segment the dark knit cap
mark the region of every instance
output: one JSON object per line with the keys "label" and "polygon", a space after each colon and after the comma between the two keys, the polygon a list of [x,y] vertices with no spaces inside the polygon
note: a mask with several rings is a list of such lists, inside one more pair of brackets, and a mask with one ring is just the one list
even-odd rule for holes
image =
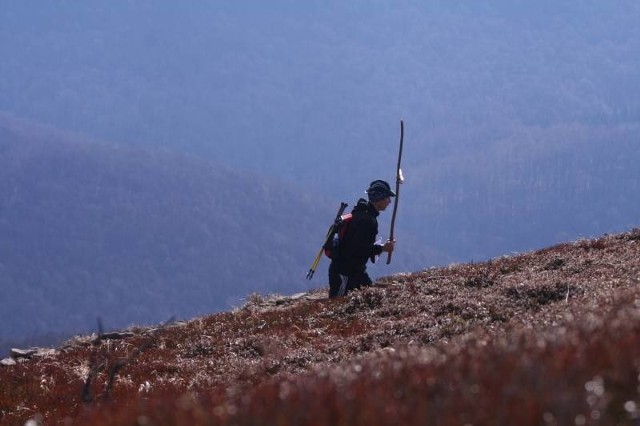
{"label": "dark knit cap", "polygon": [[390,186],[386,181],[380,180],[376,180],[371,183],[366,191],[370,202],[375,202],[381,200],[388,197],[394,197],[396,194],[391,190]]}

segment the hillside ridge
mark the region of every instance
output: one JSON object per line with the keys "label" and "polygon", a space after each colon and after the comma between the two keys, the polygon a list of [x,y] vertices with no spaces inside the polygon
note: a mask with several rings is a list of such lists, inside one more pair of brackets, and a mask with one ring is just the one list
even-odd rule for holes
{"label": "hillside ridge", "polygon": [[[80,416],[94,424],[121,424],[133,416],[159,416],[170,407],[177,410],[166,424],[187,424],[195,410],[206,412],[205,418],[236,423],[250,414],[276,415],[260,405],[275,392],[278,405],[290,403],[276,395],[289,385],[298,399],[319,392],[326,397],[323,386],[360,386],[358,380],[370,380],[357,371],[376,372],[372,366],[394,359],[400,369],[420,365],[432,372],[465,353],[487,345],[500,352],[501,342],[519,342],[531,351],[581,344],[580,339],[564,339],[575,332],[591,342],[590,333],[602,334],[627,348],[619,363],[621,369],[640,362],[640,346],[629,346],[629,338],[640,338],[640,229],[561,244],[533,252],[505,256],[482,263],[451,265],[383,277],[373,286],[336,300],[327,300],[323,288],[290,296],[251,296],[242,308],[148,330],[128,330],[129,334],[113,338],[94,336],[76,339],[52,354],[0,370],[0,383],[13,383],[10,389],[2,385],[0,404],[7,419],[24,419],[38,411],[46,420]],[[220,411],[223,404],[243,405],[243,411]],[[42,379],[47,383],[45,392],[32,393]],[[333,409],[336,416],[351,416],[339,405]],[[180,396],[188,394],[195,398],[183,407]],[[32,407],[25,412],[15,411],[15,404]],[[551,336],[556,343],[548,347],[543,336]],[[108,402],[109,414],[99,407]],[[300,411],[292,419],[306,418]],[[315,424],[308,419],[297,424]],[[351,371],[354,362],[361,370]],[[524,353],[510,355],[521,359]]]}

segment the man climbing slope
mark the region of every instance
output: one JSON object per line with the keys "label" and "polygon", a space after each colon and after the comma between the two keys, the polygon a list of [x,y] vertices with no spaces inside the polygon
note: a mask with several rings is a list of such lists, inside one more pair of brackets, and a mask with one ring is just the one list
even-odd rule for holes
{"label": "man climbing slope", "polygon": [[375,243],[378,231],[377,216],[387,208],[395,194],[391,189],[388,183],[382,180],[374,180],[366,191],[369,200],[362,198],[358,200],[357,204],[352,211],[352,219],[340,243],[340,249],[331,262],[329,268],[329,297],[333,298],[346,295],[349,291],[371,285],[372,281],[366,271],[366,264],[369,259],[375,262],[375,257],[384,252],[391,253],[395,246],[395,241],[388,241],[382,245]]}

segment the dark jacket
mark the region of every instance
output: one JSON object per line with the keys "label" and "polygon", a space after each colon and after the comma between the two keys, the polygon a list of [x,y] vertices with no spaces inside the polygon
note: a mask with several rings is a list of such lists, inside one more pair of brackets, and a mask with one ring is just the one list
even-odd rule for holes
{"label": "dark jacket", "polygon": [[381,254],[382,250],[382,246],[374,244],[378,233],[378,224],[377,219],[379,212],[366,199],[360,199],[352,211],[352,219],[341,243],[338,257],[332,261],[331,268],[337,272],[347,275],[365,271],[368,259]]}

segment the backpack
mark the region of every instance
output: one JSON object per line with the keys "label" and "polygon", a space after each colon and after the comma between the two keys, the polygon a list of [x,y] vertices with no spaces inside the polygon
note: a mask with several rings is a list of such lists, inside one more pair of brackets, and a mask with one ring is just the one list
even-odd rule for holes
{"label": "backpack", "polygon": [[339,250],[352,218],[352,214],[348,213],[340,216],[335,222],[331,229],[328,237],[323,247],[326,256],[331,259],[336,259],[339,255]]}

